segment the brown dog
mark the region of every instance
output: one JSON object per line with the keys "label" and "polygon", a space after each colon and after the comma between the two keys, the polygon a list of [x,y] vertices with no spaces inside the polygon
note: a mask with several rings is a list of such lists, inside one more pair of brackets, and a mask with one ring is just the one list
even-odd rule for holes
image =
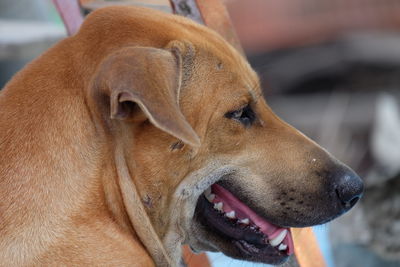
{"label": "brown dog", "polygon": [[235,258],[276,264],[285,260],[293,249],[289,227],[301,227],[327,222],[351,208],[362,194],[362,183],[357,175],[299,132],[283,122],[272,113],[262,97],[257,76],[243,57],[215,33],[186,19],[142,8],[112,7],[96,11],[88,17],[78,34],[62,41],[15,76],[2,91],[0,97],[0,265],[5,266],[21,265],[144,266],[175,266],[179,263],[182,244],[188,244],[195,250],[220,251]]}

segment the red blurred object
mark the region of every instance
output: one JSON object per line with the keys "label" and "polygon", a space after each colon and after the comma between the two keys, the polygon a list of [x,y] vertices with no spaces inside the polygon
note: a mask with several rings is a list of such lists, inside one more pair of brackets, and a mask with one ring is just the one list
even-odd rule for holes
{"label": "red blurred object", "polygon": [[334,39],[340,35],[355,31],[400,31],[400,1],[386,0],[245,0],[225,0],[226,5],[244,50],[253,54],[278,49],[318,43],[324,41]]}

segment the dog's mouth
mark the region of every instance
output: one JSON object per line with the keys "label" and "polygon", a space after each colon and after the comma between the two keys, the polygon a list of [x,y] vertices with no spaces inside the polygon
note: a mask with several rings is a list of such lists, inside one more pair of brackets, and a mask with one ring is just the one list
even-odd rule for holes
{"label": "dog's mouth", "polygon": [[220,250],[229,256],[247,260],[272,264],[279,264],[285,261],[289,255],[293,254],[294,248],[290,230],[289,228],[280,227],[269,222],[264,218],[259,215],[225,188],[218,184],[214,184],[199,197],[196,208],[195,217],[208,231],[217,236],[224,244]]}

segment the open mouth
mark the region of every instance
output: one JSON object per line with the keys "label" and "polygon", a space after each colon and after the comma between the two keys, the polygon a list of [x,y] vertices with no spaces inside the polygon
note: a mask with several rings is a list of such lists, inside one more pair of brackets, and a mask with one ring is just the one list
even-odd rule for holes
{"label": "open mouth", "polygon": [[199,199],[196,209],[196,216],[206,228],[229,244],[230,248],[226,251],[221,251],[232,257],[253,261],[277,264],[284,262],[293,252],[294,248],[290,230],[289,228],[280,227],[269,222],[255,212],[226,189],[218,184],[214,184],[207,189]]}

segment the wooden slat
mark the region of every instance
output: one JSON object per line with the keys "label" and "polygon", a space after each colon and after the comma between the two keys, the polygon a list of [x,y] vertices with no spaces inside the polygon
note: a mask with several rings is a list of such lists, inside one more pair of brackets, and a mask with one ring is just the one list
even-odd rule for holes
{"label": "wooden slat", "polygon": [[295,250],[295,254],[298,262],[301,267],[325,267],[326,265],[325,261],[322,254],[317,240],[312,228],[293,228],[291,229]]}
{"label": "wooden slat", "polygon": [[227,10],[224,4],[219,0],[170,0],[172,8],[174,13],[187,17],[201,24],[203,24],[219,33],[222,36],[233,46],[241,53],[244,55],[244,53],[232,24]]}
{"label": "wooden slat", "polygon": [[244,55],[244,52],[231,21],[229,14],[224,4],[219,0],[196,0],[198,6],[203,19],[205,25],[206,25],[217,32],[222,36],[234,47],[242,54]]}

